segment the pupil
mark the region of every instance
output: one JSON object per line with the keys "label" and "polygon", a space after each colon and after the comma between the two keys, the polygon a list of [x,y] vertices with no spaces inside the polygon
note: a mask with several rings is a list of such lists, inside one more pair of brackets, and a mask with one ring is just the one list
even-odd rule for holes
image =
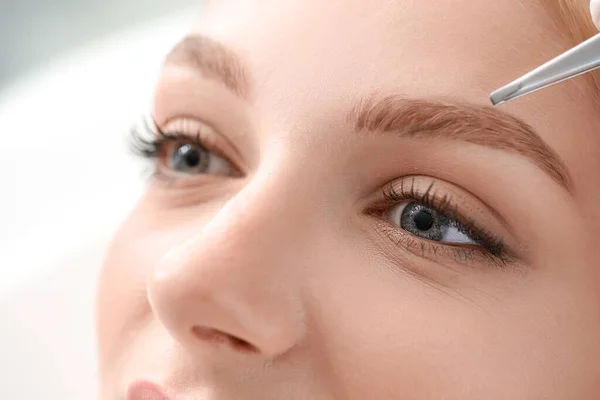
{"label": "pupil", "polygon": [[197,166],[200,162],[200,153],[189,145],[185,145],[179,149],[179,153],[183,158],[186,166],[192,168]]}
{"label": "pupil", "polygon": [[420,210],[413,216],[413,220],[416,228],[422,231],[426,231],[432,228],[434,221],[434,217],[428,211],[424,210]]}

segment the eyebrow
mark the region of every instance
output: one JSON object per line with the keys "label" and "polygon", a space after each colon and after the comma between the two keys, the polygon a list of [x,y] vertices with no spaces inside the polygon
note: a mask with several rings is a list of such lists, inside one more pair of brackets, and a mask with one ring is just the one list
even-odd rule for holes
{"label": "eyebrow", "polygon": [[[353,124],[356,132],[369,132],[394,133],[403,137],[418,138],[441,138],[457,140],[519,154],[526,157],[545,172],[557,183],[572,194],[572,180],[566,167],[556,152],[546,144],[535,130],[521,119],[491,107],[455,101],[436,101],[408,98],[402,95],[392,95],[384,96],[373,94],[358,101],[348,114],[348,121]],[[190,35],[181,40],[168,55],[165,60],[165,64],[186,66],[198,71],[204,76],[219,82],[242,99],[249,100],[251,83],[240,58],[232,50],[204,35]]]}
{"label": "eyebrow", "polygon": [[231,50],[206,36],[200,35],[192,35],[186,37],[177,44],[166,57],[165,64],[188,66],[198,71],[207,78],[216,80],[221,83],[231,91],[242,98],[248,100],[250,89],[250,83],[240,58]]}
{"label": "eyebrow", "polygon": [[403,137],[416,138],[440,138],[458,140],[500,150],[516,153],[526,157],[545,172],[557,183],[572,194],[572,180],[566,167],[556,152],[546,144],[535,130],[521,119],[491,107],[451,101],[435,101],[407,98],[401,95],[382,96],[374,94],[358,101],[348,115],[348,121],[354,125],[355,132],[393,132]]}

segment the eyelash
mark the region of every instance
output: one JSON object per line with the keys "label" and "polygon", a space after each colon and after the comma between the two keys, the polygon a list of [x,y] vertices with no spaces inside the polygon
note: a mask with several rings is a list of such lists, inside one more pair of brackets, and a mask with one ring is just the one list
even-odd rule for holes
{"label": "eyelash", "polygon": [[[460,246],[445,244],[414,237],[408,233],[402,235],[401,239],[408,248],[420,244],[421,251],[438,254],[442,248],[451,249],[452,255],[462,260],[473,258],[473,252],[478,251],[492,262],[501,266],[507,264],[512,258],[509,250],[504,243],[502,239],[477,226],[474,221],[464,218],[452,201],[451,197],[447,195],[439,196],[436,191],[432,191],[434,182],[423,192],[418,190],[413,177],[408,186],[403,180],[398,190],[393,183],[389,183],[383,190],[384,203],[374,208],[381,215],[400,203],[409,201],[434,210],[439,214],[444,215],[457,222],[462,231],[477,243],[479,247]],[[395,224],[390,232],[402,229]]]}

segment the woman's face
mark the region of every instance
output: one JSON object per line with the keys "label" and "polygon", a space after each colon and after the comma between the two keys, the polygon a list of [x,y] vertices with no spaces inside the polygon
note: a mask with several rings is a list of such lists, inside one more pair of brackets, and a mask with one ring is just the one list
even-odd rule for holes
{"label": "woman's face", "polygon": [[572,46],[557,31],[549,13],[535,1],[365,1],[361,0],[219,1],[210,4],[192,34],[168,56],[156,93],[153,116],[160,131],[137,139],[140,148],[157,166],[145,196],[115,238],[101,277],[98,318],[102,398],[140,400],[153,381],[174,399],[457,399],[591,399],[600,389],[600,269],[599,222],[600,120],[585,76],[493,109],[489,107],[488,93]]}

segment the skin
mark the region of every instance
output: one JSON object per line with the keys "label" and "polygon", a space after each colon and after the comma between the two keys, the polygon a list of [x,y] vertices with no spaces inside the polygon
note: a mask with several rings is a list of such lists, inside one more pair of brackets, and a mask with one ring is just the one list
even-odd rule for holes
{"label": "skin", "polygon": [[[210,4],[193,31],[225,45],[240,57],[250,84],[245,100],[231,93],[222,83],[182,63],[167,63],[157,89],[153,114],[161,130],[180,129],[192,137],[200,120],[221,145],[221,152],[240,170],[240,175],[176,174],[158,160],[164,179],[151,180],[146,194],[115,237],[99,281],[98,330],[102,399],[125,399],[130,383],[148,379],[164,386],[173,399],[593,399],[600,390],[600,269],[599,222],[600,118],[584,76],[501,106],[502,111],[526,121],[562,160],[572,181],[570,193],[526,157],[515,152],[447,138],[442,134],[412,138],[391,134],[355,133],[345,114],[364,96],[375,92],[411,98],[489,106],[488,93],[573,45],[557,34],[551,20],[537,2],[463,0],[438,2],[337,0],[244,1],[222,0]],[[368,211],[381,200],[382,189],[391,181],[397,187],[412,183],[422,192],[433,182],[438,194],[450,196],[458,212],[514,249],[514,258],[506,263],[491,262],[478,247],[433,243],[414,237],[389,221],[393,211],[374,215]]]}

